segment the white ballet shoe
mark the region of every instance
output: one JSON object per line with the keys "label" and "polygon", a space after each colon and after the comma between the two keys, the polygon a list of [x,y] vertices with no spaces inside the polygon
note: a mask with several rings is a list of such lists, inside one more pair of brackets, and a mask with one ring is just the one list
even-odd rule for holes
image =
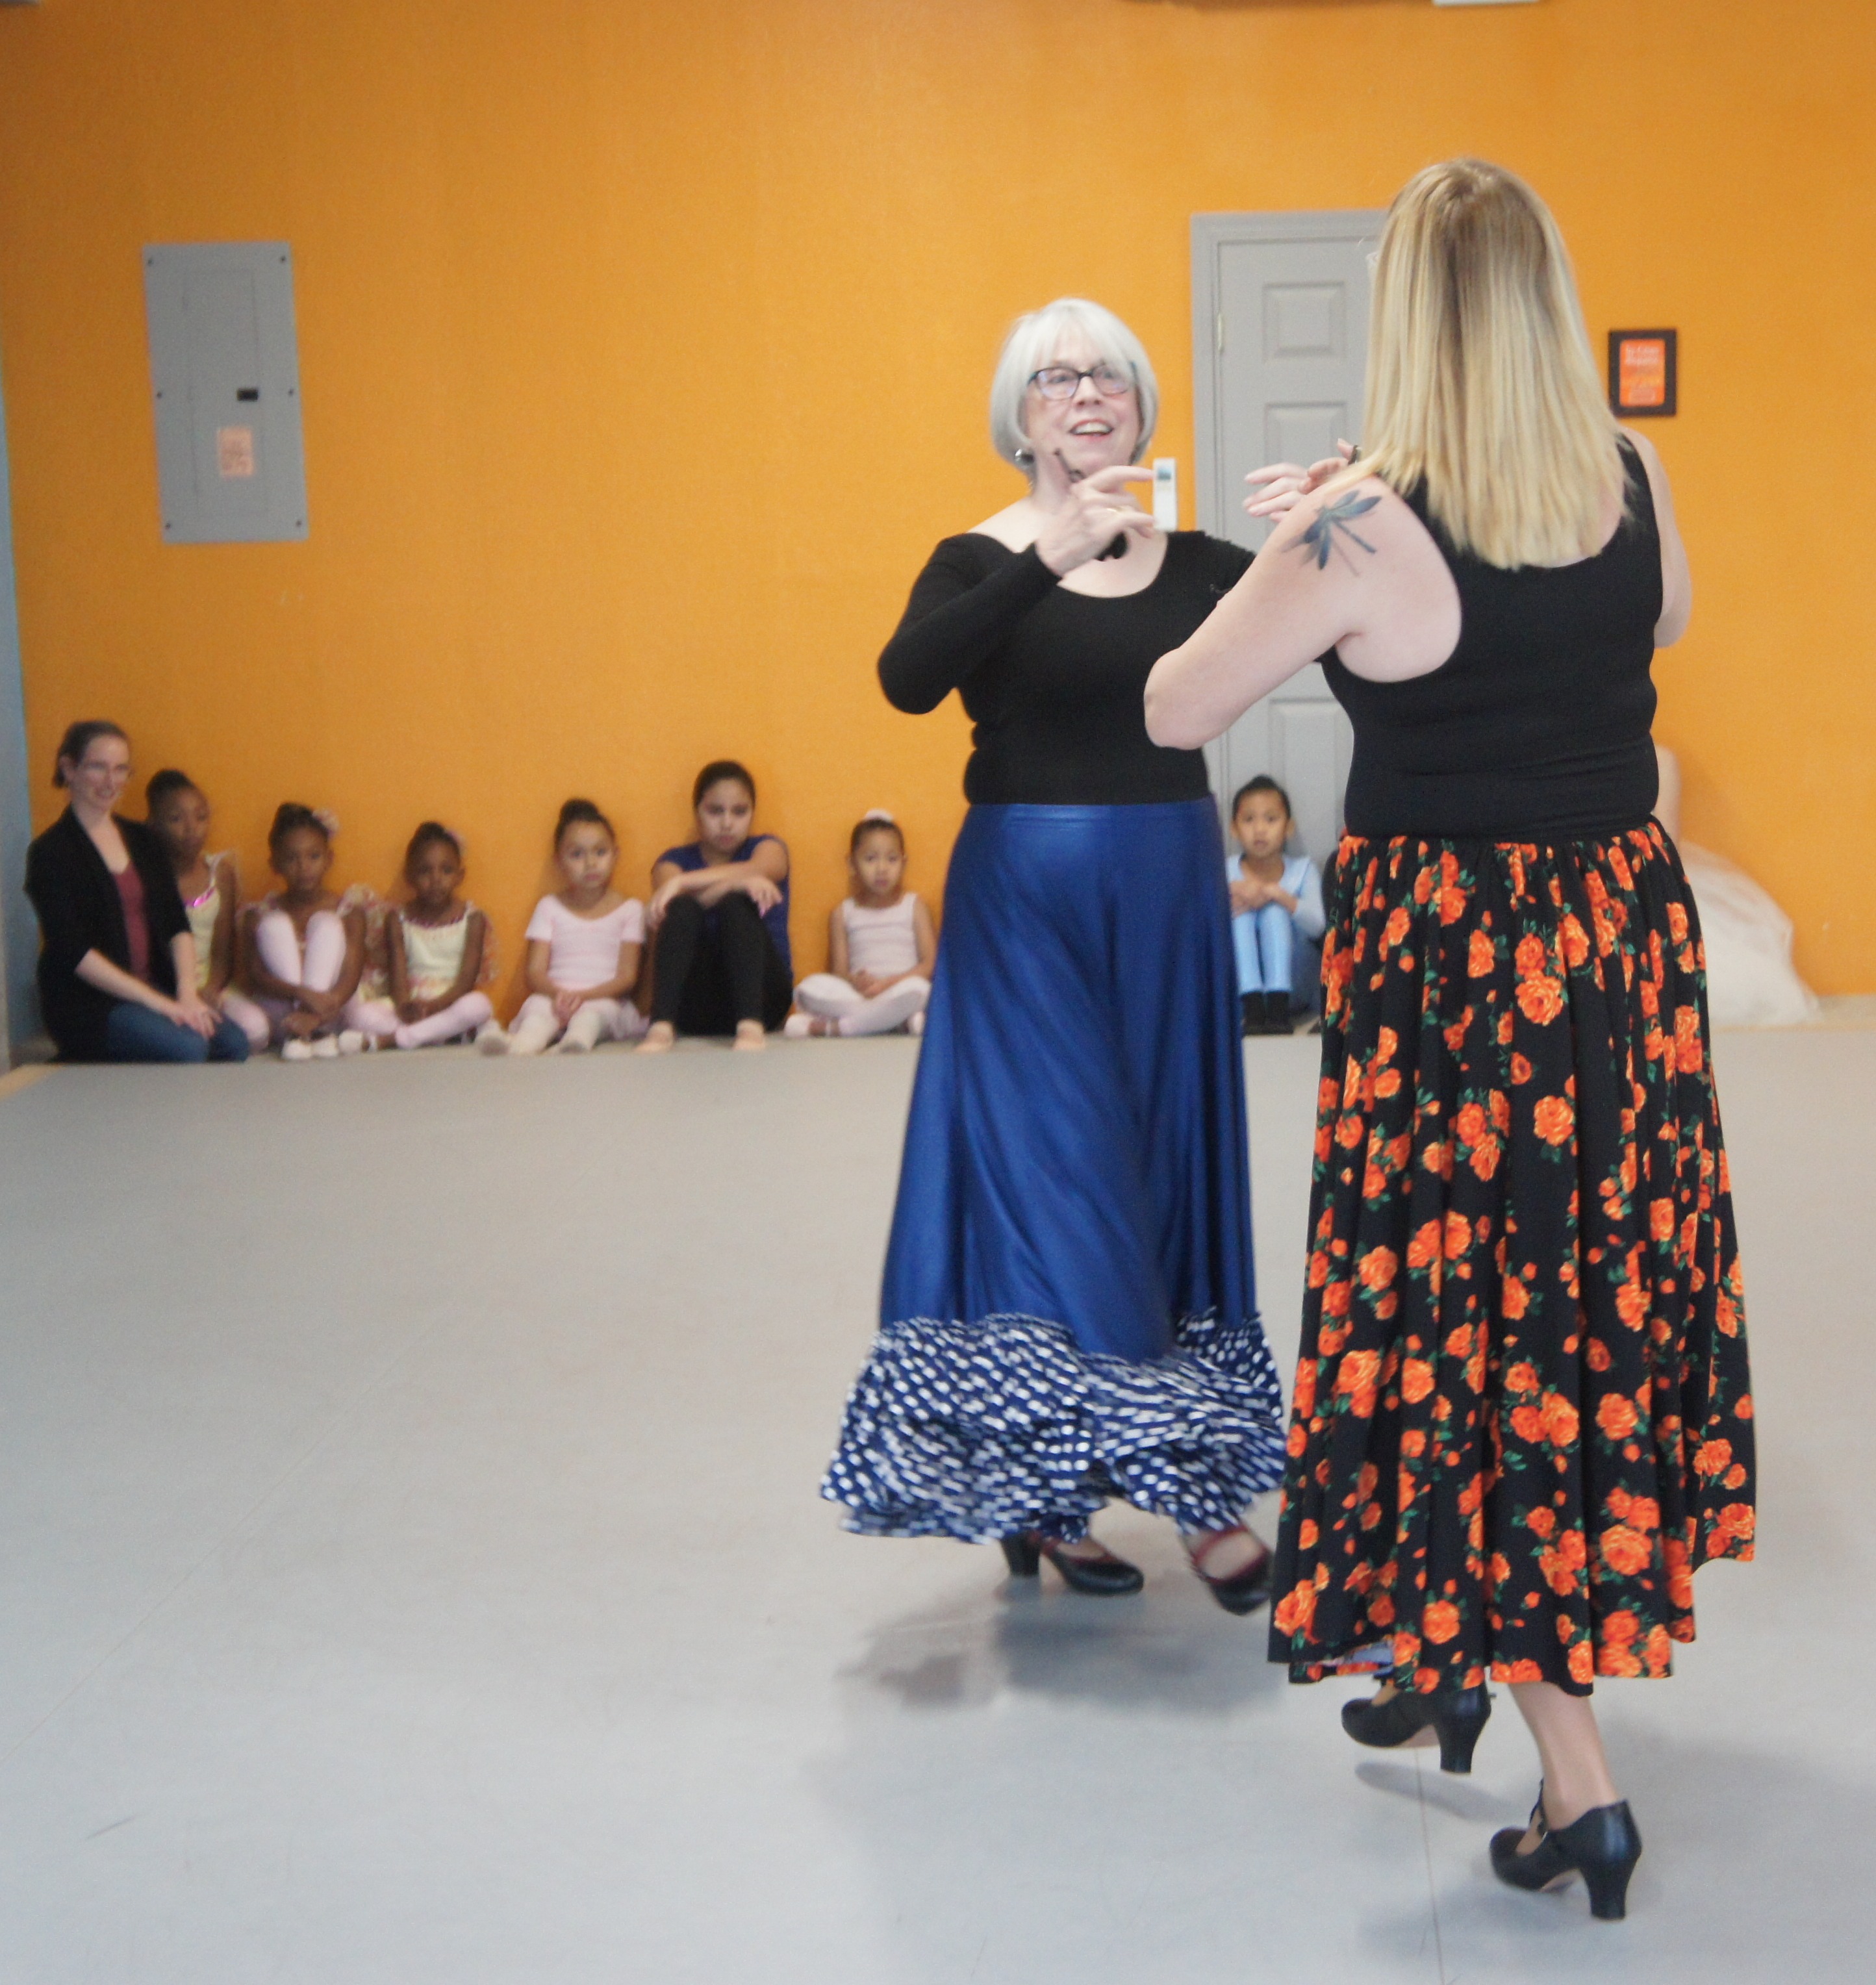
{"label": "white ballet shoe", "polygon": [[812,1021],[809,1016],[802,1013],[791,1013],[785,1019],[782,1030],[785,1038],[793,1040],[810,1038],[813,1033]]}
{"label": "white ballet shoe", "polygon": [[301,1037],[289,1037],[281,1044],[278,1057],[284,1062],[308,1062],[313,1059],[314,1051],[311,1043]]}
{"label": "white ballet shoe", "polygon": [[916,1037],[923,1036],[925,1030],[925,1011],[922,1009],[911,1016],[906,1025],[908,1033]]}
{"label": "white ballet shoe", "polygon": [[476,1046],[481,1053],[489,1056],[506,1055],[509,1050],[512,1039],[499,1022],[492,1020],[485,1025],[476,1036]]}
{"label": "white ballet shoe", "polygon": [[341,1051],[338,1040],[333,1035],[318,1036],[310,1046],[312,1058],[324,1059],[338,1059]]}
{"label": "white ballet shoe", "polygon": [[362,1030],[345,1028],[337,1035],[335,1044],[337,1054],[349,1057],[365,1052],[370,1043]]}

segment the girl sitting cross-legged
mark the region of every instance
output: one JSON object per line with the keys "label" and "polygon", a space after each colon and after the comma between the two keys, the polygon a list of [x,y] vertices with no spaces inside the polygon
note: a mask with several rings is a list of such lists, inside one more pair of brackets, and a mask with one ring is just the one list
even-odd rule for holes
{"label": "girl sitting cross-legged", "polygon": [[421,823],[408,845],[403,869],[409,900],[387,909],[382,922],[387,998],[355,1001],[351,1012],[362,1030],[407,1050],[459,1039],[493,1023],[493,1006],[480,986],[492,977],[493,937],[485,914],[457,895],[465,874],[461,843],[453,831],[434,820]]}
{"label": "girl sitting cross-legged", "polygon": [[919,896],[903,887],[906,856],[903,833],[890,814],[876,809],[867,814],[852,831],[849,861],[852,888],[829,919],[829,970],[805,977],[796,990],[797,1013],[788,1018],[783,1030],[789,1037],[862,1036],[903,1029],[920,1033],[938,948],[936,934],[929,910]]}

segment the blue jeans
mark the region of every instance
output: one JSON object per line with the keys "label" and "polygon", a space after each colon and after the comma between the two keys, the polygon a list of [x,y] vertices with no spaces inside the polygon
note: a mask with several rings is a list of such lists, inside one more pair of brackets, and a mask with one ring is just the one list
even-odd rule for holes
{"label": "blue jeans", "polygon": [[1236,962],[1237,989],[1240,995],[1255,992],[1280,993],[1289,999],[1293,989],[1293,968],[1295,935],[1292,915],[1279,904],[1271,903],[1258,910],[1242,912],[1232,919],[1232,934]]}
{"label": "blue jeans", "polygon": [[208,1040],[142,1005],[126,1000],[115,1005],[106,1022],[106,1057],[113,1062],[198,1063],[208,1060],[241,1062],[248,1058],[249,1044],[243,1029],[230,1019],[220,1019]]}

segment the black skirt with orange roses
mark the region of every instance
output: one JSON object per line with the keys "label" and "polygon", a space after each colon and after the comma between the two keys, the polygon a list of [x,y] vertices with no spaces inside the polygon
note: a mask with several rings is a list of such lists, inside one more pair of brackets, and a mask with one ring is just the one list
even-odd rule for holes
{"label": "black skirt with orange roses", "polygon": [[1276,1567],[1272,1654],[1302,1681],[1376,1658],[1420,1691],[1541,1679],[1583,1694],[1595,1676],[1666,1674],[1673,1641],[1693,1639],[1692,1572],[1707,1558],[1753,1556],[1753,1434],[1740,1274],[1707,1036],[1703,954],[1693,904],[1672,845],[1654,823],[1605,840],[1548,846],[1401,838],[1343,841],[1324,964],[1326,1009],[1306,1295]]}

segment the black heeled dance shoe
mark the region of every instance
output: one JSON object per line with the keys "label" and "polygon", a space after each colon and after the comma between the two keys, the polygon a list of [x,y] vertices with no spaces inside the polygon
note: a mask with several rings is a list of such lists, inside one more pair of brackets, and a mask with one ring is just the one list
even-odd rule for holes
{"label": "black heeled dance shoe", "polygon": [[1266,1604],[1270,1597],[1273,1555],[1267,1548],[1256,1559],[1237,1571],[1223,1577],[1214,1577],[1204,1569],[1204,1560],[1223,1539],[1249,1535],[1241,1525],[1211,1533],[1188,1546],[1188,1555],[1195,1572],[1222,1609],[1242,1617]]}
{"label": "black heeled dance shoe", "polygon": [[1093,1596],[1121,1596],[1137,1592],[1144,1587],[1144,1576],[1138,1567],[1104,1550],[1098,1558],[1077,1557],[1063,1552],[1054,1540],[1034,1531],[1001,1539],[1002,1547],[1012,1577],[1037,1577],[1041,1560],[1046,1557],[1067,1585],[1076,1592]]}
{"label": "black heeled dance shoe", "polygon": [[1341,1713],[1343,1729],[1356,1742],[1373,1748],[1394,1748],[1403,1744],[1424,1728],[1432,1728],[1438,1736],[1441,1770],[1458,1775],[1471,1772],[1474,1748],[1491,1713],[1488,1690],[1482,1684],[1445,1694],[1400,1691],[1386,1701],[1352,1701],[1344,1704]]}
{"label": "black heeled dance shoe", "polygon": [[1490,1855],[1494,1874],[1506,1884],[1528,1890],[1545,1889],[1574,1872],[1582,1873],[1588,1889],[1592,1916],[1602,1920],[1621,1920],[1626,1916],[1626,1897],[1630,1877],[1642,1852],[1642,1839],[1626,1801],[1591,1809],[1566,1828],[1551,1829],[1544,1815],[1542,1788],[1530,1822],[1541,1834],[1538,1846],[1528,1855],[1518,1852],[1525,1829],[1509,1827],[1493,1835]]}

